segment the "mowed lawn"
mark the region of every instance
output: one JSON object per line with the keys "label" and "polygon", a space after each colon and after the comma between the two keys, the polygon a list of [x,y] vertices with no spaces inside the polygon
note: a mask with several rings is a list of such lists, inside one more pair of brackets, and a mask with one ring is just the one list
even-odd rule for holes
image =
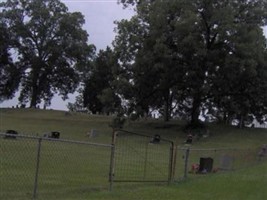
{"label": "mowed lawn", "polygon": [[[48,141],[42,141],[38,190],[38,199],[136,199],[227,199],[265,199],[267,195],[266,191],[267,181],[267,165],[265,161],[251,167],[236,171],[199,176],[195,178],[191,177],[185,181],[172,183],[172,185],[151,183],[114,183],[112,192],[108,191],[109,185],[108,178],[110,159],[110,147],[104,147],[81,145]],[[63,139],[105,144],[111,144],[112,130],[109,125],[113,117],[107,116],[90,115],[57,111],[26,109],[0,109],[0,130],[14,129],[21,133],[34,136],[41,136],[48,131],[59,131]],[[28,139],[24,140],[20,139],[12,140],[0,139],[0,199],[31,199],[32,195],[36,164],[37,140]],[[199,141],[192,145],[196,148],[224,147],[247,148],[259,148],[263,144],[267,144],[267,131],[263,129],[244,129],[240,130],[229,126],[215,125],[209,124],[210,137]],[[129,122],[125,123],[125,129],[140,133],[145,133],[150,135],[159,134],[163,137],[174,141],[177,145],[182,146],[186,135],[183,131],[184,122],[174,121],[165,124],[159,120],[143,120],[136,122]],[[96,136],[90,139],[87,135],[92,129],[96,131]],[[139,145],[133,142],[129,145]]]}
{"label": "mowed lawn", "polygon": [[266,184],[267,186],[267,163],[257,166],[237,171],[220,174],[207,175],[197,179],[190,179],[183,182],[173,184],[169,186],[159,185],[158,186],[145,184],[138,184],[122,185],[114,190],[113,192],[96,192],[85,195],[80,199],[85,199],[91,197],[87,199],[105,200],[106,199],[114,200],[118,199],[137,200],[147,200],[151,199],[156,200],[160,200],[164,199],[169,200],[237,200],[261,200],[266,199],[267,195]]}

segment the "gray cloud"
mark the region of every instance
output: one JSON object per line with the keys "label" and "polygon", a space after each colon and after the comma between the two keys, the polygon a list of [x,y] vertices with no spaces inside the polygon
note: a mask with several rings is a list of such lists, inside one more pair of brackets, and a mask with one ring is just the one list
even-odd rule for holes
{"label": "gray cloud", "polygon": [[74,12],[79,11],[84,15],[86,23],[84,27],[87,31],[89,35],[89,43],[96,45],[97,49],[105,49],[107,45],[110,45],[113,40],[115,36],[114,29],[115,28],[114,21],[124,19],[129,19],[133,15],[134,11],[129,9],[123,9],[121,4],[118,4],[116,0],[80,0],[74,1],[62,0],[68,7],[70,12]]}
{"label": "gray cloud", "polygon": [[[130,9],[123,9],[121,5],[117,3],[117,0],[61,0],[68,8],[70,12],[80,12],[84,15],[86,23],[85,22],[84,29],[88,31],[89,37],[89,43],[96,46],[97,50],[104,49],[108,46],[110,46],[112,41],[115,37],[115,33],[114,30],[115,26],[114,21],[119,21],[122,19],[129,19],[134,13],[134,11]],[[61,110],[67,110],[66,106],[68,102],[74,102],[76,94],[72,94],[74,95],[69,95],[69,100],[64,101],[57,95],[52,99],[51,104],[51,108]],[[1,103],[0,107],[7,107],[16,106],[18,103],[18,98],[19,94],[17,92],[15,96],[12,100],[6,101]]]}

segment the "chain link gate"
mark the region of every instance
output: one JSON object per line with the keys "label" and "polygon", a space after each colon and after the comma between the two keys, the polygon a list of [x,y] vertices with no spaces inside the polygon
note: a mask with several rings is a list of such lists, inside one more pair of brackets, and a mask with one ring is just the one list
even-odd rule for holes
{"label": "chain link gate", "polygon": [[113,132],[113,136],[114,154],[111,158],[111,170],[110,181],[113,182],[171,182],[173,173],[173,162],[174,158],[173,153],[173,148],[174,146],[172,141],[166,140],[161,138],[157,135],[153,137],[123,130],[117,130]]}

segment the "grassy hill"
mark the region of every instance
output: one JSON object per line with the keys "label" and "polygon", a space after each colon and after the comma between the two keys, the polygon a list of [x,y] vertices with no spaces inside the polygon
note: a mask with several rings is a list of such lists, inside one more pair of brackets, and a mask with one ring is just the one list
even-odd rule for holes
{"label": "grassy hill", "polygon": [[[86,141],[91,141],[105,143],[111,143],[112,128],[108,125],[110,125],[114,116],[89,115],[80,113],[71,113],[62,111],[50,110],[28,109],[1,109],[0,111],[0,131],[4,131],[10,129],[16,130],[20,133],[30,135],[35,135],[42,136],[44,133],[52,131],[59,131],[61,134],[61,138],[68,139]],[[267,142],[267,129],[246,128],[242,129],[237,128],[220,124],[206,124],[209,132],[209,137],[201,139],[193,144],[196,147],[249,147],[253,148],[258,147]],[[185,122],[174,120],[169,121],[171,122],[164,122],[160,120],[152,119],[143,120],[145,119],[133,122],[126,121],[124,128],[126,130],[153,136],[155,134],[159,134],[164,138],[172,140],[178,145],[182,145],[186,138],[186,134],[184,131]],[[92,129],[96,131],[98,137],[91,138],[87,137],[87,133],[91,131]]]}
{"label": "grassy hill", "polygon": [[[169,186],[165,184],[131,183],[121,183],[115,184],[114,190],[110,192],[101,188],[91,188],[90,183],[97,187],[97,184],[108,186],[106,173],[109,168],[110,149],[89,148],[85,146],[76,146],[71,144],[43,143],[41,153],[39,195],[39,199],[60,199],[64,200],[101,199],[127,199],[131,200],[152,199],[159,200],[163,199],[172,200],[176,199],[189,200],[204,200],[211,199],[226,200],[230,199],[257,200],[265,199],[267,195],[266,187],[267,183],[267,162],[255,166],[233,172],[213,174],[196,178],[189,177],[186,181],[175,183]],[[50,110],[26,109],[0,109],[0,131],[11,129],[16,130],[21,134],[42,136],[45,132],[60,131],[62,139],[66,139],[111,144],[112,129],[109,125],[114,117],[109,116],[91,115]],[[34,179],[36,154],[36,141],[28,141],[24,143],[20,141],[4,140],[0,138],[0,184],[0,199],[31,199],[32,183]],[[193,143],[192,148],[216,148],[225,147],[248,148],[258,148],[267,143],[267,129],[240,129],[228,126],[215,124],[207,124],[209,136]],[[186,135],[184,131],[185,122],[173,120],[167,123],[153,119],[147,119],[134,122],[126,122],[124,129],[135,132],[150,135],[159,134],[163,137],[172,140],[179,146],[183,146]],[[97,132],[96,137],[90,138],[86,134],[93,129]],[[11,156],[7,158],[4,153]],[[14,149],[13,144],[18,144]]]}
{"label": "grassy hill", "polygon": [[53,131],[59,131],[61,134],[61,138],[66,139],[79,140],[83,141],[89,138],[85,135],[93,129],[99,131],[100,141],[109,142],[105,140],[111,133],[112,129],[108,126],[111,121],[110,117],[94,115],[87,115],[79,113],[71,113],[62,111],[50,110],[28,109],[0,109],[0,130],[4,131],[10,129],[15,130],[22,134],[42,136],[45,133]]}

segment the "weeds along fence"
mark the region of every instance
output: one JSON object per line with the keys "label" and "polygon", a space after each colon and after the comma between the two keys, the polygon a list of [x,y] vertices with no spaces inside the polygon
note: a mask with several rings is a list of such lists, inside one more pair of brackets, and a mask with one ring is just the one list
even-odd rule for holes
{"label": "weeds along fence", "polygon": [[256,149],[252,149],[248,148],[244,149],[236,148],[221,148],[199,149],[191,148],[177,147],[175,151],[174,166],[175,164],[173,179],[177,181],[185,179],[189,177],[192,178],[202,174],[213,173],[218,173],[237,170],[252,166],[258,164],[262,162],[267,161],[267,155],[263,156],[259,156],[260,148]]}
{"label": "weeds along fence", "polygon": [[113,182],[170,182],[171,178],[173,158],[173,142],[171,141],[160,138],[153,138],[149,136],[121,130],[114,132],[113,137],[113,143],[115,147],[115,152],[113,160],[114,161],[113,174]]}
{"label": "weeds along fence", "polygon": [[108,189],[109,185],[108,179],[110,170],[110,153],[113,145],[98,144],[57,139],[52,139],[19,135],[14,138],[6,138],[7,134],[0,134],[0,199],[51,199],[57,197],[67,197],[71,196],[75,199],[84,191]]}

